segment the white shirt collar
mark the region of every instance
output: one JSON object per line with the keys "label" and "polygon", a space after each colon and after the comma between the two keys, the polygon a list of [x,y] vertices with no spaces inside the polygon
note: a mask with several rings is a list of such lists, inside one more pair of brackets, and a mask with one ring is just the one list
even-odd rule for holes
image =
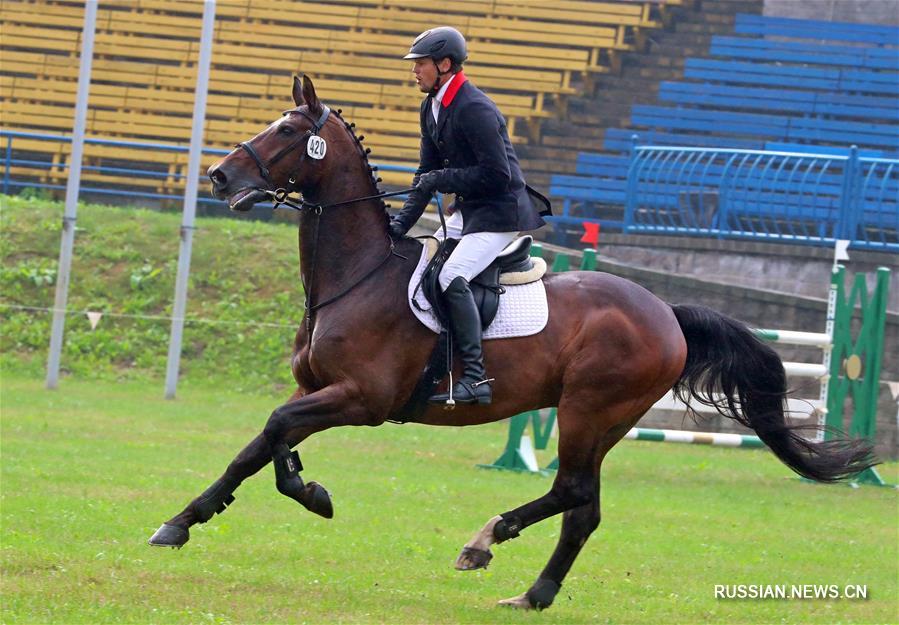
{"label": "white shirt collar", "polygon": [[436,96],[432,100],[431,109],[435,122],[438,120],[439,110],[444,96],[448,88],[455,78],[456,74],[453,74],[450,79],[445,82],[439,90]]}

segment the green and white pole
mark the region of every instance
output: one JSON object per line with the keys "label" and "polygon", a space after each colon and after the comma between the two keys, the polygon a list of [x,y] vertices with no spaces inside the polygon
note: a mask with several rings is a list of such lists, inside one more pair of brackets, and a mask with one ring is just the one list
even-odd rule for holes
{"label": "green and white pole", "polygon": [[[875,440],[879,383],[885,338],[885,327],[890,271],[887,267],[878,267],[876,275],[876,287],[870,299],[862,304],[865,328],[860,333],[859,343],[865,342],[863,356],[859,371],[853,371],[852,356],[846,362],[847,376],[855,376],[861,383],[854,397],[856,406],[849,432],[853,436],[867,437],[873,444]],[[859,484],[895,487],[885,482],[873,466],[855,476],[854,481]],[[858,291],[861,292],[861,282],[857,276]]]}
{"label": "green and white pole", "polygon": [[624,439],[646,441],[709,445],[716,446],[755,448],[764,448],[765,444],[757,436],[725,433],[707,433],[661,429],[633,428],[625,435]]}
{"label": "green and white pole", "polygon": [[818,426],[816,440],[824,441],[826,432],[824,428],[827,422],[831,399],[830,386],[831,379],[839,375],[839,362],[834,369],[832,360],[834,334],[840,290],[845,280],[839,261],[849,261],[848,248],[850,241],[838,239],[835,243],[830,285],[828,291],[828,299],[825,332],[830,338],[830,345],[824,352],[823,363],[827,371],[826,376],[821,380],[820,395],[822,406],[818,413]]}
{"label": "green and white pole", "polygon": [[821,379],[819,395],[820,407],[818,411],[818,428],[816,434],[816,441],[824,441],[825,431],[824,427],[827,421],[830,398],[830,385],[831,377],[839,374],[839,367],[835,373],[833,367],[833,340],[839,289],[843,281],[843,277],[835,260],[831,276],[831,280],[828,292],[828,299],[825,332],[828,337],[828,346],[823,349],[823,363],[826,373]]}

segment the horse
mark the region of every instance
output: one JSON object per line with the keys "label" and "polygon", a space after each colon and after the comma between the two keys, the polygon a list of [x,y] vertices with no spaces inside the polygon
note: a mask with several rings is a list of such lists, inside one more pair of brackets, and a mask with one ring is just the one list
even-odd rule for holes
{"label": "horse", "polygon": [[[563,526],[554,552],[530,589],[500,604],[526,609],[549,608],[577,556],[600,522],[600,466],[607,453],[669,389],[682,399],[712,405],[722,414],[754,430],[780,460],[801,476],[824,483],[847,479],[873,464],[871,444],[861,439],[810,440],[785,420],[786,377],[780,357],[740,322],[703,306],[667,304],[639,285],[607,273],[574,271],[543,276],[550,316],[543,330],[531,336],[484,341],[485,368],[495,376],[493,401],[490,405],[429,406],[416,421],[433,426],[465,426],[492,422],[534,409],[557,406],[558,469],[549,491],[541,497],[493,517],[465,544],[454,565],[461,571],[485,568],[493,556],[490,546],[516,538],[527,527],[561,513]],[[315,433],[338,426],[376,426],[399,419],[438,337],[415,318],[407,302],[407,289],[423,244],[409,237],[394,243],[388,234],[389,214],[367,153],[351,124],[320,102],[311,79],[294,77],[292,93],[295,106],[249,141],[243,143],[208,170],[214,196],[241,212],[264,200],[286,201],[289,191],[302,194],[299,234],[300,275],[307,299],[304,317],[295,337],[291,366],[297,388],[286,403],[274,409],[262,430],[229,464],[222,476],[153,534],[149,544],[181,548],[189,539],[189,527],[206,522],[232,504],[238,485],[273,461],[278,491],[315,513],[330,519],[333,509],[328,491],[317,482],[303,482],[297,445]]]}

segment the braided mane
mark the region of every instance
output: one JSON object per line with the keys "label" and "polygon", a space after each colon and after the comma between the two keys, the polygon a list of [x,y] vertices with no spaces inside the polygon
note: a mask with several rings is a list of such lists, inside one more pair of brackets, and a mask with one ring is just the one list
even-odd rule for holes
{"label": "braided mane", "polygon": [[[347,122],[342,115],[342,109],[336,109],[336,111],[332,111],[343,125],[348,132],[359,149],[363,159],[363,163],[367,168],[372,183],[377,195],[383,192],[380,185],[382,178],[377,175],[378,167],[370,165],[369,158],[372,149],[363,145],[364,135],[357,135],[355,131],[355,123]],[[382,209],[385,220],[385,224],[389,222],[390,216],[388,212],[388,205],[384,200],[380,200],[380,204]]]}

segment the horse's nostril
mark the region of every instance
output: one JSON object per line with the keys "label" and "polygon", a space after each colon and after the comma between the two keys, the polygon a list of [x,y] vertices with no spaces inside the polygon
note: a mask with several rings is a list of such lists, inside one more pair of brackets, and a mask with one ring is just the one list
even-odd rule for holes
{"label": "horse's nostril", "polygon": [[215,185],[222,186],[226,184],[227,178],[223,172],[219,169],[216,169],[208,173],[210,178]]}

